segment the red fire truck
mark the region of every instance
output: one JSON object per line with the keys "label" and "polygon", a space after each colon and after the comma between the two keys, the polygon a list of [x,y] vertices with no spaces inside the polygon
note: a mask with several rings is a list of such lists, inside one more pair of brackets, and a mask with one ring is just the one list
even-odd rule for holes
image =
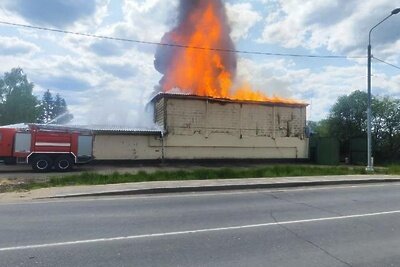
{"label": "red fire truck", "polygon": [[92,147],[93,149],[93,135],[91,131],[85,129],[51,125],[29,124],[23,124],[21,125],[15,125],[0,127],[0,160],[3,160],[5,164],[18,164],[20,163],[31,164],[33,169],[40,172],[47,172],[53,170],[62,172],[71,170],[74,165],[88,163],[93,159]]}

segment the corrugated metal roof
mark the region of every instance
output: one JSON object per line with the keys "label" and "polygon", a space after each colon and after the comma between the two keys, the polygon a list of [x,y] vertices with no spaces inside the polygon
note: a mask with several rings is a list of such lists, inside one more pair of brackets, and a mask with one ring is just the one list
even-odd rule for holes
{"label": "corrugated metal roof", "polygon": [[15,124],[0,126],[0,128],[6,128],[21,129],[27,129],[29,128],[28,124],[22,123],[18,123],[20,124]]}
{"label": "corrugated metal roof", "polygon": [[11,125],[0,126],[0,128],[11,128],[19,130],[25,130],[34,129],[46,131],[77,131],[79,132],[88,131],[90,130],[80,126],[66,125],[49,124],[29,123],[21,123],[17,124],[13,124]]}
{"label": "corrugated metal roof", "polygon": [[301,107],[306,107],[310,104],[305,103],[297,102],[299,103],[293,102],[294,103],[284,102],[279,102],[279,100],[276,101],[278,102],[272,101],[266,101],[244,100],[239,100],[224,98],[217,98],[206,96],[200,96],[191,94],[179,93],[165,93],[161,92],[163,93],[159,93],[152,98],[151,102],[155,102],[161,98],[172,98],[191,99],[206,100],[218,102],[231,103],[237,103],[252,104],[261,105],[278,106]]}
{"label": "corrugated metal roof", "polygon": [[95,133],[101,133],[122,134],[133,134],[142,135],[140,134],[149,135],[161,135],[163,131],[159,128],[154,127],[154,128],[129,127],[125,126],[109,125],[88,125],[84,127],[91,130]]}
{"label": "corrugated metal roof", "polygon": [[76,125],[69,125],[51,124],[28,124],[35,128],[39,130],[59,131],[78,132],[87,132],[91,130],[82,126]]}
{"label": "corrugated metal roof", "polygon": [[29,129],[29,125],[35,126],[39,129],[46,130],[66,130],[87,131],[91,131],[95,133],[123,134],[144,135],[160,135],[164,132],[155,125],[154,127],[150,128],[137,127],[133,127],[113,125],[66,125],[44,124],[27,124],[21,123],[23,124],[17,124],[2,126],[0,128],[13,128],[22,130]]}

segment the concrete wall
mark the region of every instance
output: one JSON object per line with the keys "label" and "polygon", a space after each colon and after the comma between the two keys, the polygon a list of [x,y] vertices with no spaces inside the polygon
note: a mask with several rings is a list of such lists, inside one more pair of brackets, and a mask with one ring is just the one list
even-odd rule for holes
{"label": "concrete wall", "polygon": [[165,146],[165,159],[207,159],[230,158],[258,158],[297,159],[308,158],[308,140],[303,133],[306,123],[306,109],[305,105],[291,106],[282,106],[219,101],[202,99],[187,99],[166,97],[159,99],[156,103],[156,114],[163,114],[163,119],[156,118],[156,122],[161,122],[166,129]]}
{"label": "concrete wall", "polygon": [[206,138],[202,135],[198,134],[191,136],[175,136],[169,135],[165,141],[165,158],[170,159],[227,159],[231,158],[240,159],[295,159],[308,157],[308,143],[303,140],[295,138],[279,138],[275,139],[263,137],[248,137],[240,139],[236,136],[232,136],[221,133],[215,133]]}
{"label": "concrete wall", "polygon": [[303,159],[308,158],[308,140],[303,132],[306,124],[306,107],[302,105],[293,106],[281,105],[256,104],[213,100],[204,98],[167,96],[156,99],[154,104],[155,110],[154,121],[166,130],[163,143],[159,135],[146,135],[138,133],[108,133],[95,133],[94,150],[94,156],[99,160],[154,160],[161,159],[164,154],[164,159],[271,159]]}
{"label": "concrete wall", "polygon": [[103,133],[101,134],[95,134],[93,152],[96,160],[150,160],[161,159],[162,155],[161,146],[161,142],[158,136],[140,135],[114,134],[107,134]]}

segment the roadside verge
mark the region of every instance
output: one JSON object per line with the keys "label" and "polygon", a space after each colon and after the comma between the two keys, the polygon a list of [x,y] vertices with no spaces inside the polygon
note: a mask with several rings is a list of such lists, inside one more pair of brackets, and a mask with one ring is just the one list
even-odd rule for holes
{"label": "roadside verge", "polygon": [[370,184],[377,183],[391,183],[400,182],[400,176],[384,175],[347,175],[343,176],[323,176],[301,177],[260,178],[232,179],[199,180],[181,181],[164,181],[98,185],[72,186],[44,188],[23,192],[16,192],[0,194],[0,201],[44,199],[83,197],[117,196],[126,195],[156,194],[201,192],[212,191],[246,190],[269,189],[320,186],[345,185]]}

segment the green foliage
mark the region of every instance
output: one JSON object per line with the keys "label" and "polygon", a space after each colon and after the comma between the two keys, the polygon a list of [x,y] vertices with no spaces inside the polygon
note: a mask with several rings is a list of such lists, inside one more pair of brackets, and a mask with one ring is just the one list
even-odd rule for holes
{"label": "green foliage", "polygon": [[[361,137],[366,137],[367,123],[367,106],[368,96],[366,92],[359,91],[355,91],[349,95],[341,96],[333,106],[327,119],[312,124],[315,132],[319,133],[320,136],[331,136],[336,137],[340,140],[341,144],[342,155],[348,156],[349,151],[349,142],[352,138]],[[377,161],[395,161],[400,159],[400,100],[386,97],[382,98],[374,97],[371,104],[372,112],[372,127],[374,154]]]}
{"label": "green foliage", "polygon": [[376,152],[377,152],[378,158],[382,158],[386,160],[394,160],[400,158],[400,99],[391,99],[386,97],[374,102],[376,102],[374,106],[373,113],[373,134]]}
{"label": "green foliage", "polygon": [[[82,185],[92,185],[156,181],[202,180],[217,179],[248,178],[265,178],[286,177],[309,176],[346,175],[367,175],[364,167],[335,166],[335,167],[307,165],[269,165],[271,166],[248,168],[223,168],[203,169],[168,171],[158,171],[152,172],[140,171],[136,173],[121,173],[115,172],[111,174],[101,174],[89,172],[61,177],[51,177],[48,181],[40,182],[33,182],[5,187],[0,186],[0,192],[14,191],[19,190],[29,190],[41,188],[69,186]],[[375,168],[375,174],[396,175],[400,174],[400,165],[391,165],[386,168]]]}
{"label": "green foliage", "polygon": [[226,179],[239,178],[260,178],[310,176],[333,175],[366,174],[363,167],[358,168],[350,167],[333,167],[317,166],[295,165],[275,165],[266,167],[252,168],[232,168],[210,169],[181,170],[175,171],[157,171],[152,173],[141,171],[135,174],[131,173],[118,173],[108,174],[86,173],[71,176],[51,178],[49,182],[45,186],[52,186],[85,185],[109,184],[135,182],[156,181],[194,180]]}
{"label": "green foliage", "polygon": [[43,123],[47,123],[53,119],[54,117],[53,108],[53,104],[54,102],[53,97],[50,91],[48,89],[43,95],[41,103],[42,113],[40,118],[39,121]]}
{"label": "green foliage", "polygon": [[43,123],[47,123],[62,124],[69,122],[73,117],[68,111],[67,105],[65,99],[58,94],[56,94],[55,99],[49,90],[47,90],[43,95],[41,102],[41,112],[39,122]]}
{"label": "green foliage", "polygon": [[367,93],[360,91],[356,91],[348,96],[343,96],[339,98],[332,108],[329,116],[327,120],[329,130],[332,136],[336,137],[341,141],[347,141],[354,137],[358,137],[366,133],[367,103],[368,97]]}
{"label": "green foliage", "polygon": [[308,123],[308,127],[310,128],[312,133],[317,134],[321,137],[328,137],[331,135],[330,126],[330,122],[328,119],[324,119],[317,122],[313,121],[309,121]]}
{"label": "green foliage", "polygon": [[26,75],[21,68],[14,68],[9,72],[5,73],[3,78],[0,81],[0,124],[4,125],[25,122],[31,122],[36,120],[40,112],[39,102],[33,94],[33,83],[29,82]]}
{"label": "green foliage", "polygon": [[390,165],[388,169],[388,173],[391,174],[396,175],[400,175],[400,166],[398,165]]}
{"label": "green foliage", "polygon": [[28,81],[27,75],[23,71],[21,68],[15,68],[5,74],[0,80],[0,125],[5,125],[9,124],[37,122],[44,123],[52,122],[61,124],[70,121],[73,117],[68,111],[66,101],[58,93],[54,98],[49,90],[46,91],[43,96],[40,102],[33,93],[34,84]]}

